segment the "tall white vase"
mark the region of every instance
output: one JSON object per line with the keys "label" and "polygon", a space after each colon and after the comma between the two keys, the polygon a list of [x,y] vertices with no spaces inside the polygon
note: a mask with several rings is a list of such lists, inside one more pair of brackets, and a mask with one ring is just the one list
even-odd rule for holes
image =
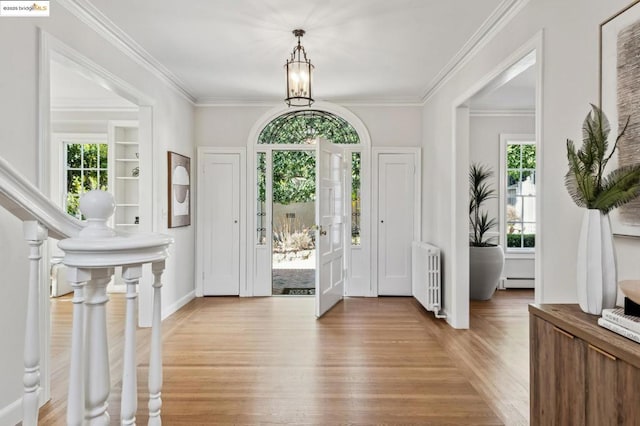
{"label": "tall white vase", "polygon": [[577,285],[579,305],[583,311],[595,315],[600,315],[603,308],[614,308],[617,292],[617,282],[616,259],[609,217],[596,209],[587,209],[584,214],[578,248],[577,265]]}

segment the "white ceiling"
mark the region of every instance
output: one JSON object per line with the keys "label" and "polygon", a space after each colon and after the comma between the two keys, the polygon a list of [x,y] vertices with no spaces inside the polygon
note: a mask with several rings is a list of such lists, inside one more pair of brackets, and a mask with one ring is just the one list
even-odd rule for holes
{"label": "white ceiling", "polygon": [[301,41],[316,69],[314,77],[314,95],[316,99],[338,102],[419,102],[442,74],[466,50],[513,4],[514,0],[258,0],[193,0],[186,2],[163,0],[139,0],[133,1],[89,0],[95,16],[117,31],[121,30],[132,39],[143,54],[148,54],[170,71],[183,88],[201,103],[256,102],[275,102],[284,99],[284,64],[296,42],[291,31],[298,27],[308,31]]}

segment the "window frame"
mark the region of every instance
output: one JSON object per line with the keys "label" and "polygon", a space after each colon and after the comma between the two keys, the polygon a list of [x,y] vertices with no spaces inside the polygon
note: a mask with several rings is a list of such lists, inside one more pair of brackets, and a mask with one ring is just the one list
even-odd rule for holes
{"label": "window frame", "polygon": [[87,143],[92,144],[107,144],[108,148],[107,163],[109,192],[113,192],[114,160],[113,144],[110,142],[106,133],[84,133],[62,132],[53,132],[52,139],[50,163],[50,197],[60,208],[66,212],[65,208],[66,186],[66,143],[81,144]]}
{"label": "window frame", "polygon": [[[499,168],[500,172],[499,181],[500,188],[499,193],[499,204],[500,242],[507,257],[517,257],[530,258],[534,256],[536,247],[527,247],[509,248],[507,245],[507,216],[506,212],[507,206],[507,147],[514,144],[523,145],[532,145],[537,148],[536,139],[535,134],[500,134],[500,164]],[[537,173],[538,153],[536,148],[536,159],[535,178],[537,183],[540,177]],[[540,218],[536,217],[536,237],[537,235],[537,225]],[[535,198],[537,203],[538,196],[536,187],[536,193]]]}

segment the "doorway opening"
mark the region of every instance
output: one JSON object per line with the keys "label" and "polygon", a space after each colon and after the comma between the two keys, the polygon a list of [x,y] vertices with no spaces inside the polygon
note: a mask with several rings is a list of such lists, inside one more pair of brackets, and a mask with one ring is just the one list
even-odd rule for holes
{"label": "doorway opening", "polygon": [[315,151],[297,151],[275,150],[272,154],[273,165],[272,172],[272,218],[272,295],[315,295],[315,212],[316,190],[315,180],[316,168]]}
{"label": "doorway opening", "polygon": [[[358,247],[361,243],[361,151],[359,134],[351,124],[336,114],[320,110],[297,110],[280,115],[268,122],[259,135],[255,153],[256,175],[256,238],[255,263],[262,271],[256,274],[256,281],[269,285],[270,295],[314,295],[316,286],[316,242],[318,227],[316,199],[317,184],[316,155],[316,140],[323,139],[352,148],[345,151],[346,162],[345,192],[342,196],[344,205],[352,208],[345,215],[346,229],[351,229],[351,234],[343,237],[346,247]],[[348,269],[345,263],[343,270]]]}
{"label": "doorway opening", "polygon": [[[542,37],[538,34],[454,102],[454,186],[457,193],[453,201],[453,209],[455,213],[453,261],[454,265],[454,279],[451,324],[457,328],[468,328],[470,295],[476,304],[485,302],[492,297],[496,289],[529,289],[519,290],[525,300],[540,302],[542,298],[540,248],[541,209],[540,200],[542,176],[541,151]],[[482,181],[495,192],[483,202],[480,213],[486,216],[486,222],[496,224],[483,230],[485,239],[472,241],[468,232],[470,219],[469,180],[460,178],[469,174],[471,168],[482,171],[486,178]],[[494,250],[498,244],[503,250],[499,256],[492,256],[482,249]],[[493,277],[489,277],[491,270],[499,272]]]}

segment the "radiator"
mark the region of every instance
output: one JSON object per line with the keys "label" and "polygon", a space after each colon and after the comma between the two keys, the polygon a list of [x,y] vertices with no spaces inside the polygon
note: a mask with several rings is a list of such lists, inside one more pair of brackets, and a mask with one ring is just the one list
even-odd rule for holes
{"label": "radiator", "polygon": [[425,242],[416,242],[414,241],[412,245],[412,292],[414,297],[429,311],[433,312],[437,318],[445,318],[445,314],[441,314],[442,306],[441,268],[440,253],[439,248]]}

